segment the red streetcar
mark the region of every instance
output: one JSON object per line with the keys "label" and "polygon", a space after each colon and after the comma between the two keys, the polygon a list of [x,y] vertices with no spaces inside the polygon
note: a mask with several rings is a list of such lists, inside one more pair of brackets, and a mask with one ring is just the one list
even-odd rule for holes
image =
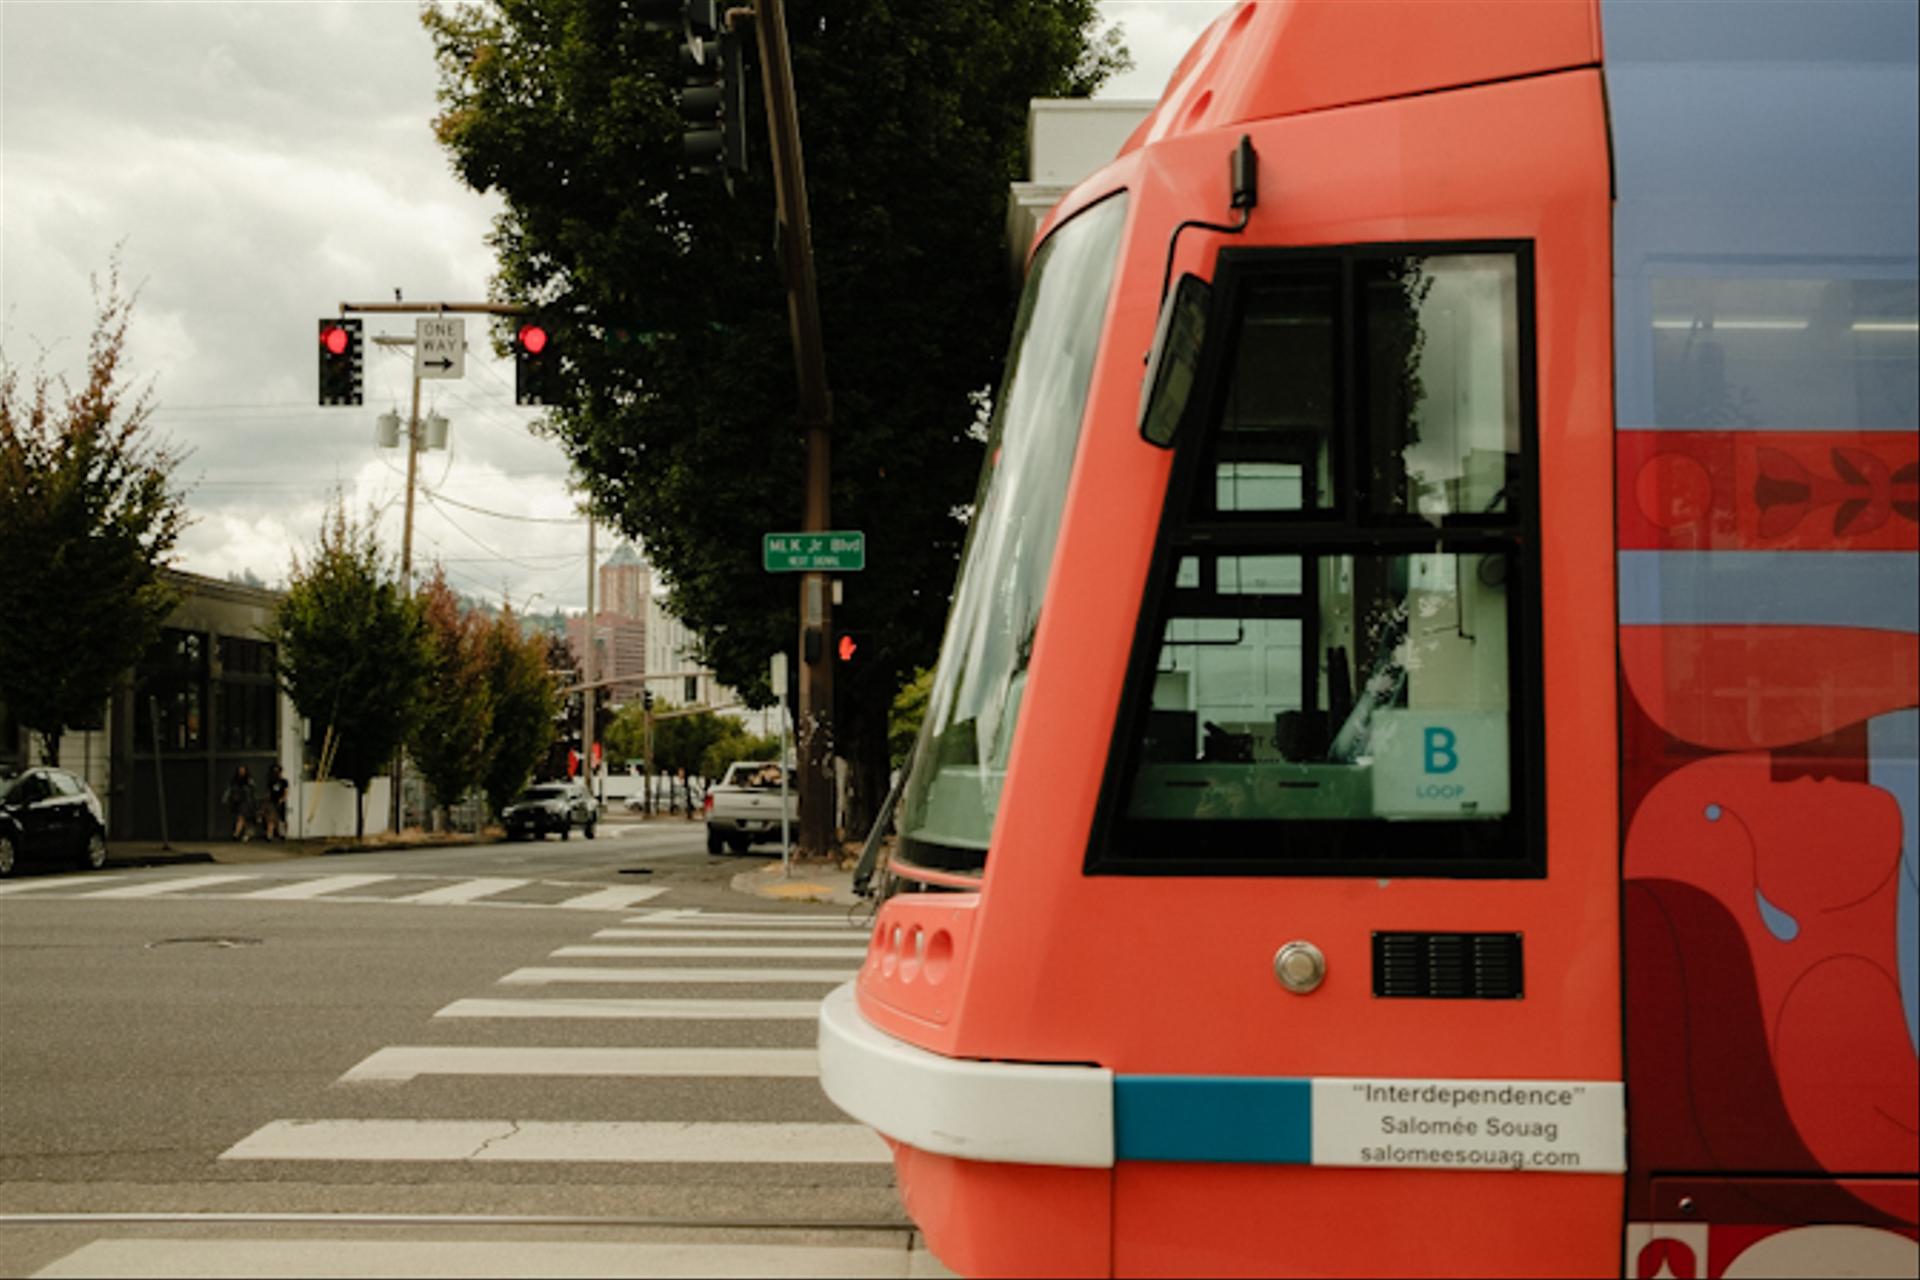
{"label": "red streetcar", "polygon": [[1034,248],[964,561],[866,965],[823,1007],[820,1058],[829,1096],[890,1139],[907,1207],[945,1264],[978,1275],[1912,1275],[1919,1270],[1916,829],[1920,821],[1920,295],[1916,288],[1916,7],[1910,3],[1659,4],[1635,0],[1272,0],[1241,5],[1205,33],[1123,153],[1060,203]]}

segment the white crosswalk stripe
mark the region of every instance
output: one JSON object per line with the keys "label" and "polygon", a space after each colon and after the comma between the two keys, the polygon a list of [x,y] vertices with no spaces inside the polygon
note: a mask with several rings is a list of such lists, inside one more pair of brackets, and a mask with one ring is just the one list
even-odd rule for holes
{"label": "white crosswalk stripe", "polygon": [[91,873],[83,875],[50,876],[27,880],[17,880],[0,884],[0,896],[61,889],[92,888],[104,882],[123,879],[124,874],[106,874]]}
{"label": "white crosswalk stripe", "polygon": [[212,887],[216,885],[260,878],[251,874],[231,873],[217,873],[148,881],[78,895],[88,899],[123,899],[148,898],[185,892],[189,890]]}
{"label": "white crosswalk stripe", "polygon": [[320,897],[334,892],[358,888],[395,879],[391,874],[341,874],[256,890],[240,895],[244,900],[300,900]]}
{"label": "white crosswalk stripe", "polygon": [[703,959],[710,958],[827,959],[862,959],[866,954],[866,947],[790,946],[759,947],[727,945],[704,946],[682,945],[642,946],[581,944],[559,948],[551,954],[556,958],[650,958]]}
{"label": "white crosswalk stripe", "polygon": [[510,1076],[765,1077],[805,1078],[818,1075],[818,1058],[815,1049],[710,1049],[674,1048],[394,1046],[378,1050],[340,1077],[340,1084],[401,1082],[428,1075]]}
{"label": "white crosswalk stripe", "polygon": [[421,893],[393,900],[394,902],[415,905],[449,905],[468,904],[497,893],[521,887],[532,882],[526,879],[495,877],[480,877],[425,891]]}
{"label": "white crosswalk stripe", "polygon": [[854,969],[606,967],[524,967],[501,977],[500,983],[508,985],[543,985],[559,983],[604,984],[799,983],[836,985],[857,976]]}
{"label": "white crosswalk stripe", "polygon": [[576,1122],[408,1120],[277,1121],[264,1126],[221,1154],[222,1160],[316,1160],[420,1162],[763,1163],[884,1164],[891,1162],[890,1149],[870,1128],[850,1123]]}
{"label": "white crosswalk stripe", "polygon": [[634,889],[618,888],[601,890],[556,904],[562,908],[581,910],[625,910],[636,904],[663,894],[666,890],[657,886]]}
{"label": "white crosswalk stripe", "polygon": [[315,1280],[357,1280],[364,1277],[498,1277],[502,1280],[685,1277],[819,1277],[825,1280],[946,1275],[924,1249],[903,1247],[678,1242],[670,1243],[557,1240],[487,1241],[425,1241],[316,1239],[188,1240],[159,1237],[96,1240],[34,1274],[51,1280],[83,1276],[114,1280],[122,1277],[205,1278],[209,1280],[276,1280],[311,1277]]}
{"label": "white crosswalk stripe", "polygon": [[803,915],[776,914],[771,912],[710,912],[684,909],[660,909],[629,917],[622,922],[628,924],[665,924],[707,926],[776,926],[790,928],[819,928],[825,926],[848,927],[849,921],[845,913],[828,915],[813,914]]}
{"label": "white crosswalk stripe", "polygon": [[536,999],[461,999],[436,1012],[436,1018],[506,1018],[677,1020],[782,1020],[813,1021],[820,1008],[819,1000],[681,999],[559,998]]}
{"label": "white crosswalk stripe", "polygon": [[868,934],[863,930],[842,930],[812,931],[762,929],[653,927],[649,928],[611,928],[598,930],[593,934],[594,938],[620,940],[701,940],[742,941],[751,940],[804,942],[809,941],[843,941],[866,938]]}

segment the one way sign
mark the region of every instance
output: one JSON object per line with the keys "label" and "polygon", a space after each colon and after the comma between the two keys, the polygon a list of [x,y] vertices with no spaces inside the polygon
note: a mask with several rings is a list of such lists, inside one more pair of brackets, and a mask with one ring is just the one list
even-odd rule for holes
{"label": "one way sign", "polygon": [[417,318],[414,351],[414,376],[418,379],[459,379],[464,377],[464,317],[433,316]]}

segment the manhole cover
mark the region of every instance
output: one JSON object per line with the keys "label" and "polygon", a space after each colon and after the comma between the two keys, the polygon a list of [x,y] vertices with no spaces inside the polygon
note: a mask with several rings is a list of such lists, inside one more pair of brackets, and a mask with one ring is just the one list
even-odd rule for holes
{"label": "manhole cover", "polygon": [[216,948],[231,948],[260,945],[264,940],[257,938],[221,936],[197,936],[164,939],[151,942],[146,945],[148,949],[170,946],[196,946]]}
{"label": "manhole cover", "polygon": [[649,875],[654,874],[654,868],[623,868],[619,870],[619,874],[628,875]]}

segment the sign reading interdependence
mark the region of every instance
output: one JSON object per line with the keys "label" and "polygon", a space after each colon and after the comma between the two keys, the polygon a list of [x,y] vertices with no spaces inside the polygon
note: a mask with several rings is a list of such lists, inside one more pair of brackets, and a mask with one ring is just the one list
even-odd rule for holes
{"label": "sign reading interdependence", "polygon": [[768,572],[850,572],[864,569],[865,555],[864,533],[859,531],[834,531],[814,533],[770,533],[763,535],[763,565]]}

